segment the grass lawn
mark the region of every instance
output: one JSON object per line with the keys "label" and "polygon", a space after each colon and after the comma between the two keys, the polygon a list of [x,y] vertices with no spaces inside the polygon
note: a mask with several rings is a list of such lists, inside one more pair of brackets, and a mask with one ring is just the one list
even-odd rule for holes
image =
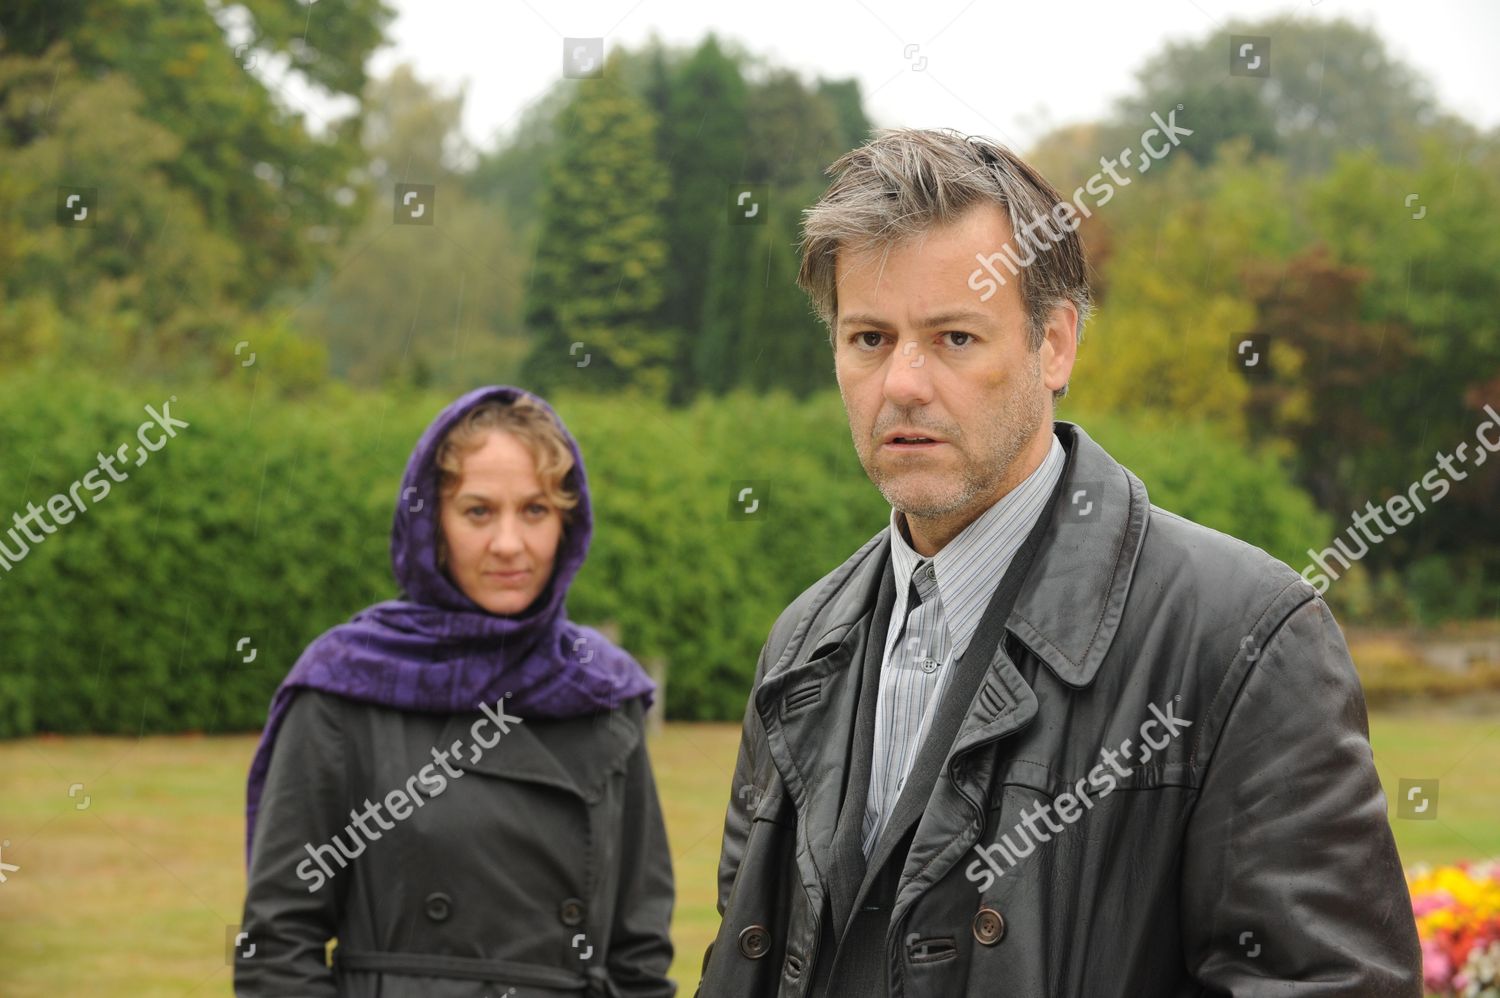
{"label": "grass lawn", "polygon": [[[140,738],[36,738],[0,743],[0,841],[5,863],[19,866],[0,887],[0,990],[8,998],[81,994],[145,996],[224,995],[231,993],[226,955],[243,898],[243,781],[255,738],[178,736]],[[1436,820],[1393,820],[1403,857],[1408,864],[1500,855],[1500,715],[1425,708],[1372,716],[1376,762],[1394,810],[1399,779],[1441,780]],[[673,930],[678,954],[672,971],[684,996],[693,994],[701,953],[717,928],[714,893],[721,823],[738,736],[737,725],[672,724],[651,745],[669,827],[679,894]]]}

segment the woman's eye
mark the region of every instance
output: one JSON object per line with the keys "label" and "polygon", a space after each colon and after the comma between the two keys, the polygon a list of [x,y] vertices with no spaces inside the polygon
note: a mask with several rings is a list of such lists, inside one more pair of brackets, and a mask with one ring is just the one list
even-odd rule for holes
{"label": "woman's eye", "polygon": [[528,511],[534,515],[543,515],[549,512],[549,507],[541,503],[533,503],[528,507]]}
{"label": "woman's eye", "polygon": [[487,507],[477,506],[466,509],[466,514],[472,517],[482,516],[488,513]]}

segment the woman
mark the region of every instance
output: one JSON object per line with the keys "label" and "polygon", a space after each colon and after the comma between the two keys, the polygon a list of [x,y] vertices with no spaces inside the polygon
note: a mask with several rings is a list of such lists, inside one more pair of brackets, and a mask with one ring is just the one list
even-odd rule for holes
{"label": "woman", "polygon": [[[391,553],[404,599],[376,604],[312,642],[278,689],[249,776],[247,815],[248,889],[234,964],[238,995],[436,996],[670,996],[672,877],[664,827],[643,735],[643,713],[656,689],[636,661],[597,632],[566,620],[564,598],[587,553],[593,521],[578,445],[545,401],[514,387],[489,387],[469,393],[445,409],[424,433],[409,460],[395,514]],[[332,970],[324,946],[337,937]]]}

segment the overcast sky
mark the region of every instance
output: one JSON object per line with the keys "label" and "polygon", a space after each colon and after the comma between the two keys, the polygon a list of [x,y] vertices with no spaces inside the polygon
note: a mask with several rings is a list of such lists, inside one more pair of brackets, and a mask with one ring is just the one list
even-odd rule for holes
{"label": "overcast sky", "polygon": [[1392,52],[1429,78],[1442,105],[1486,129],[1500,125],[1500,63],[1492,52],[1500,35],[1500,3],[1495,0],[1381,0],[1356,4],[1345,0],[1133,0],[1126,2],[971,0],[761,0],[735,3],[697,0],[393,0],[399,12],[389,33],[394,43],[376,54],[370,69],[381,76],[402,60],[413,63],[420,77],[449,89],[468,82],[464,130],[471,143],[486,148],[516,124],[519,114],[561,75],[564,37],[604,37],[606,47],[637,47],[654,32],[669,44],[694,45],[710,30],[805,76],[858,77],[868,111],[878,125],[945,126],[992,136],[1021,149],[1053,126],[1096,119],[1122,94],[1132,90],[1134,71],[1167,41],[1198,38],[1236,18],[1256,18],[1294,10],[1320,20],[1345,16],[1378,31]]}

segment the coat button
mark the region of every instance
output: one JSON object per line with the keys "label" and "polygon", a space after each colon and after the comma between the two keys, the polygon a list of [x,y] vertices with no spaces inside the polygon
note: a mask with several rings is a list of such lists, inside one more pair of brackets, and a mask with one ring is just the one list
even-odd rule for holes
{"label": "coat button", "polygon": [[585,909],[584,904],[579,898],[569,898],[562,902],[559,911],[559,916],[561,923],[572,928],[581,924],[584,920]]}
{"label": "coat button", "polygon": [[739,935],[739,949],[746,958],[753,960],[763,958],[770,950],[770,936],[768,931],[763,925],[753,924],[744,929]]}
{"label": "coat button", "polygon": [[425,911],[428,918],[435,922],[443,922],[449,918],[451,911],[451,899],[447,894],[440,892],[435,892],[428,895],[425,901]]}
{"label": "coat button", "polygon": [[1001,939],[1005,932],[1005,925],[1003,917],[993,908],[984,907],[977,912],[973,920],[972,927],[973,935],[980,944],[988,946],[993,945]]}

